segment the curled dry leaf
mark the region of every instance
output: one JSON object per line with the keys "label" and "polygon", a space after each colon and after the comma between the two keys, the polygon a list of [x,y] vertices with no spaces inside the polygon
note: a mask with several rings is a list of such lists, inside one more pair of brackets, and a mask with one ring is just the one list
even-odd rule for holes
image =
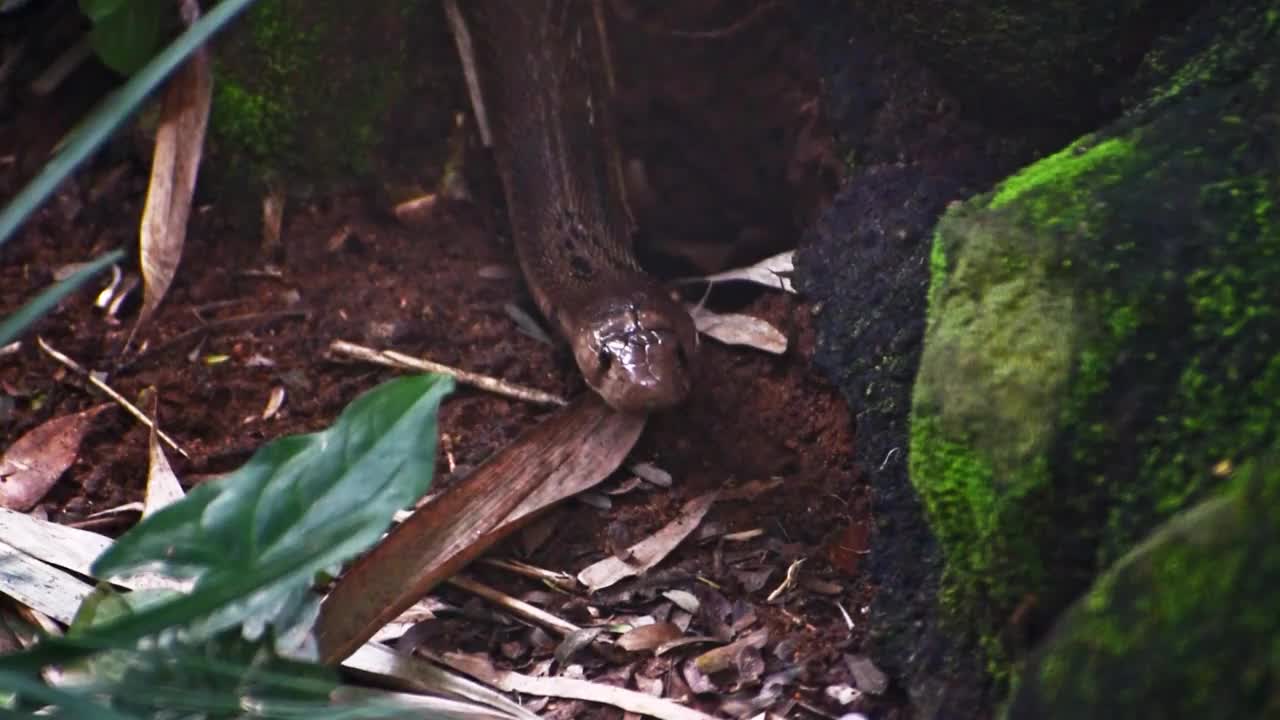
{"label": "curled dry leaf", "polygon": [[140,229],[141,263],[144,286],[143,304],[129,340],[150,320],[169,288],[182,255],[191,204],[204,144],[212,93],[212,81],[208,48],[201,47],[173,75],[166,87],[156,136],[151,177]]}
{"label": "curled dry leaf", "polygon": [[0,507],[23,511],[29,510],[42,498],[77,457],[81,442],[90,429],[94,418],[112,405],[104,404],[79,413],[54,418],[30,430],[11,445],[0,459]]}
{"label": "curled dry leaf", "polygon": [[[157,425],[153,424],[149,436],[149,467],[145,502],[142,516],[146,517],[184,497],[184,492],[164,453],[159,440]],[[158,422],[158,395],[152,394],[151,416]]]}
{"label": "curled dry leaf", "polygon": [[643,573],[656,565],[676,547],[697,527],[716,498],[717,492],[711,492],[687,502],[678,517],[651,536],[627,549],[630,563],[615,556],[608,557],[582,570],[578,575],[578,580],[592,592],[610,586],[624,578]]}
{"label": "curled dry leaf", "polygon": [[673,589],[662,593],[663,597],[671,601],[677,606],[689,613],[696,614],[700,608],[700,604],[696,596],[686,590]]}
{"label": "curled dry leaf", "polygon": [[645,650],[652,650],[664,644],[680,638],[683,633],[679,627],[671,623],[653,623],[636,627],[620,636],[616,642],[618,646],[629,652],[635,652]]}
{"label": "curled dry leaf", "polygon": [[672,487],[673,481],[671,474],[651,463],[636,463],[629,468],[635,475],[643,480],[659,487],[666,488]]}
{"label": "curled dry leaf", "polygon": [[681,279],[676,282],[683,284],[691,284],[701,282],[713,283],[728,281],[746,281],[791,293],[796,292],[791,279],[794,269],[794,251],[788,251],[765,259],[753,265],[741,268],[733,269],[703,277]]}
{"label": "curled dry leaf", "polygon": [[702,307],[687,306],[698,332],[727,345],[747,346],[766,352],[779,355],[785,353],[788,343],[786,335],[765,320],[748,315],[735,313],[719,314]]}

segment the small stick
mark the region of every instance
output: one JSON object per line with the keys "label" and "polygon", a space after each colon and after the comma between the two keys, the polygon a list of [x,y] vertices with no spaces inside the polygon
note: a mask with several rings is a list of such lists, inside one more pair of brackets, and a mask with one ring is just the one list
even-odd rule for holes
{"label": "small stick", "polygon": [[530,622],[565,635],[579,631],[581,628],[561,618],[481,583],[462,576],[456,576],[447,580],[446,582],[491,602],[518,617]]}
{"label": "small stick", "polygon": [[549,583],[562,589],[575,589],[578,585],[577,580],[567,573],[548,570],[525,563],[513,560],[493,558],[482,558],[479,562],[532,579]]}
{"label": "small stick", "polygon": [[483,390],[515,399],[546,405],[565,406],[567,402],[556,395],[532,388],[515,384],[496,378],[455,368],[428,360],[424,360],[390,350],[377,350],[342,340],[334,340],[329,347],[331,351],[366,361],[391,367],[438,373],[453,377],[459,382]]}
{"label": "small stick", "polygon": [[77,373],[87,378],[89,382],[103,392],[120,405],[147,427],[156,431],[158,437],[175,451],[188,458],[191,456],[165,433],[158,428],[153,420],[104,382],[95,376],[68,356],[53,348],[45,342],[42,337],[37,337],[37,343],[42,350],[62,364]]}

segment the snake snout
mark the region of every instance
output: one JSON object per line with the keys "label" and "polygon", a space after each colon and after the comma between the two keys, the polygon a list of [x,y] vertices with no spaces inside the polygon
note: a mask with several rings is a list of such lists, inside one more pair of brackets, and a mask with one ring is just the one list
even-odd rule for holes
{"label": "snake snout", "polygon": [[669,409],[683,402],[689,394],[693,380],[693,357],[696,345],[696,335],[687,313],[677,307],[674,312],[665,307],[661,312],[638,309],[612,317],[580,336],[583,342],[575,342],[575,356],[587,382],[607,403],[621,412],[644,413]]}

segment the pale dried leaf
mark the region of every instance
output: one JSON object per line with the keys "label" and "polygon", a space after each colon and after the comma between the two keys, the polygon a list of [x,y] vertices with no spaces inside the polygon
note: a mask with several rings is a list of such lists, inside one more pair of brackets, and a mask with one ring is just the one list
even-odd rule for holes
{"label": "pale dried leaf", "polygon": [[413,691],[437,693],[481,703],[519,720],[537,720],[537,715],[526,710],[499,693],[474,681],[409,654],[397,652],[385,646],[367,642],[341,664],[345,668],[395,679],[394,686]]}
{"label": "pale dried leaf", "polygon": [[765,259],[753,265],[734,269],[698,278],[684,278],[676,282],[684,284],[700,282],[714,283],[728,281],[746,281],[791,293],[796,292],[790,276],[794,273],[794,251],[787,251]]}
{"label": "pale dried leaf", "polygon": [[777,355],[784,354],[789,344],[786,335],[765,320],[744,314],[734,313],[719,314],[704,308],[687,305],[697,331],[726,345],[746,346]]}
{"label": "pale dried leaf", "polygon": [[666,699],[656,698],[640,692],[569,677],[537,677],[495,669],[486,657],[451,652],[443,659],[446,663],[458,670],[505,691],[597,702],[662,720],[713,720],[710,716]]}
{"label": "pale dried leaf", "polygon": [[671,601],[677,606],[689,613],[696,614],[700,607],[700,603],[696,597],[691,593],[685,590],[673,589],[662,593],[663,597]]}
{"label": "pale dried leaf", "polygon": [[104,404],[79,413],[54,418],[30,430],[12,444],[0,459],[0,507],[23,511],[30,510],[48,491],[78,456],[79,447],[97,415],[112,405]]}
{"label": "pale dried leaf", "polygon": [[644,462],[632,465],[629,469],[640,478],[654,485],[665,488],[672,488],[673,479],[670,473],[662,469],[651,463]]}
{"label": "pale dried leaf", "polygon": [[[0,508],[0,538],[14,548],[45,563],[59,566],[86,576],[92,576],[91,568],[94,561],[114,541],[99,534],[35,518],[28,515]],[[146,572],[104,578],[115,584],[130,589],[165,588],[184,592],[192,586],[193,580],[177,580]]]}
{"label": "pale dried leaf", "polygon": [[268,401],[261,415],[263,420],[269,420],[279,411],[283,404],[285,397],[285,387],[277,385],[273,387],[269,395]]}
{"label": "pale dried leaf", "polygon": [[578,580],[592,592],[608,587],[622,579],[645,572],[656,565],[681,543],[698,525],[716,498],[718,492],[711,492],[687,502],[677,518],[646,539],[628,548],[627,556],[632,562],[626,562],[616,556],[608,557],[582,570],[578,575]]}
{"label": "pale dried leaf", "polygon": [[652,650],[664,644],[680,638],[683,633],[679,627],[669,622],[667,623],[655,623],[636,627],[620,636],[616,641],[616,645],[629,652],[633,652],[645,650]]}
{"label": "pale dried leaf", "polygon": [[5,595],[64,624],[70,624],[81,603],[93,590],[93,586],[45,563],[0,541],[0,595]]}
{"label": "pale dried leaf", "polygon": [[[149,471],[142,515],[146,517],[182,498],[185,494],[162,448],[157,429],[157,425],[153,424],[149,437]],[[158,418],[154,404],[151,417]]]}
{"label": "pale dried leaf", "polygon": [[173,75],[166,87],[156,136],[151,177],[140,229],[141,265],[144,282],[144,300],[131,337],[150,320],[170,287],[182,255],[193,194],[203,151],[212,93],[212,81],[208,48],[201,47]]}

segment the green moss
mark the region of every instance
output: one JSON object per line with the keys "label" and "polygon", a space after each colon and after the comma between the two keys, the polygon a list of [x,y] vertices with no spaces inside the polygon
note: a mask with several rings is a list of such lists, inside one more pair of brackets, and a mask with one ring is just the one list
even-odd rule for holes
{"label": "green moss", "polygon": [[1223,493],[1175,517],[1110,569],[1068,614],[1045,648],[1031,663],[1007,713],[1012,718],[1141,717],[1273,717],[1280,708],[1280,698],[1274,694],[1274,679],[1280,672],[1280,620],[1272,602],[1280,586],[1280,466],[1273,451],[1265,461],[1244,464],[1237,481]]}
{"label": "green moss", "polygon": [[1274,58],[1243,75],[1247,80],[1215,88],[1201,84],[1195,98],[1168,103],[1160,112],[1144,111],[1088,136],[1006,180],[994,192],[947,212],[935,233],[926,345],[916,384],[912,418],[911,475],[946,558],[941,607],[954,628],[974,628],[996,678],[1008,677],[1020,647],[1005,644],[1011,615],[1031,596],[1038,598],[1031,622],[1046,623],[1100,571],[1127,551],[1147,530],[1219,488],[1226,469],[1244,462],[1280,439],[1280,222],[1280,156],[1261,148],[1280,133]]}

